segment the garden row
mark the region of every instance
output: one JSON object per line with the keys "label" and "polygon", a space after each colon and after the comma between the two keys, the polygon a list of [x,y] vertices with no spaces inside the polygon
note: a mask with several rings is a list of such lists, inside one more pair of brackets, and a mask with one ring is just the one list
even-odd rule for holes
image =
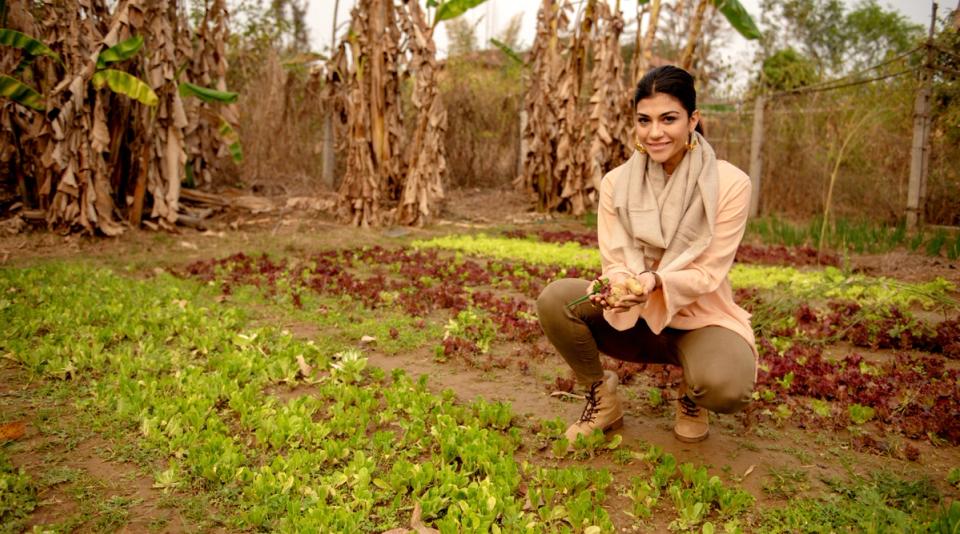
{"label": "garden row", "polygon": [[[818,252],[815,248],[805,245],[793,246],[789,247],[781,244],[765,245],[761,246],[742,243],[738,249],[735,262],[749,264],[780,265],[802,266],[811,265],[832,266],[836,267],[840,266],[840,258],[836,253],[828,252]],[[596,247],[598,244],[596,232],[578,232],[567,230],[554,231],[550,230],[542,230],[534,232],[522,230],[509,230],[502,233],[505,238],[536,240],[548,243],[577,243],[583,246]]]}
{"label": "garden row", "polygon": [[[886,428],[913,438],[928,436],[960,444],[960,397],[957,393],[957,370],[945,368],[941,354],[956,358],[960,340],[956,318],[933,323],[916,319],[907,309],[913,306],[950,307],[948,283],[907,284],[845,273],[833,268],[808,273],[781,267],[737,265],[731,275],[742,304],[755,315],[761,359],[755,415],[766,414],[780,420],[791,418],[802,424],[812,416],[843,427],[874,419]],[[322,251],[300,261],[239,254],[219,260],[209,260],[188,265],[183,274],[217,284],[225,294],[245,285],[259,286],[269,293],[285,292],[294,305],[300,305],[302,292],[350,297],[372,310],[398,306],[422,328],[426,318],[438,312],[448,313],[444,339],[436,347],[437,360],[456,358],[479,367],[527,366],[529,358],[546,358],[532,300],[549,281],[563,276],[593,278],[599,273],[589,267],[595,253],[572,243],[557,245],[513,239],[456,236],[415,244],[415,248],[362,248]],[[903,353],[883,364],[869,365],[855,352],[836,362],[823,356],[826,344],[844,340],[862,347],[920,349],[930,354]],[[490,349],[496,340],[526,343],[525,357],[514,359]],[[628,382],[638,366],[616,365],[620,378]],[[658,387],[672,387],[671,375],[664,373]],[[826,298],[818,303],[811,300],[816,295]]]}
{"label": "garden row", "polygon": [[[608,470],[569,466],[538,454],[538,443],[548,443],[557,457],[567,456],[563,420],[522,423],[505,403],[479,400],[466,404],[454,402],[453,393],[431,394],[425,380],[368,366],[364,354],[355,348],[356,337],[336,333],[379,326],[396,332],[394,342],[409,347],[440,342],[433,312],[466,303],[451,319],[469,324],[469,313],[494,321],[494,312],[476,305],[475,294],[526,293],[542,283],[523,268],[503,263],[486,290],[469,281],[484,269],[470,260],[450,258],[431,250],[358,250],[325,252],[298,262],[240,256],[190,267],[199,276],[210,277],[202,284],[165,275],[141,282],[89,267],[63,266],[0,271],[0,352],[52,388],[67,388],[95,430],[112,435],[133,436],[153,467],[154,484],[166,491],[202,492],[214,496],[220,521],[234,529],[265,529],[290,532],[355,530],[379,532],[398,527],[431,525],[441,531],[608,532],[615,529],[607,498],[617,492],[630,500],[628,521],[642,529],[656,522],[672,529],[735,532],[750,524],[761,532],[789,532],[813,523],[836,529],[952,526],[960,520],[960,505],[937,512],[938,494],[929,490],[920,504],[886,491],[873,494],[882,504],[864,509],[859,491],[839,491],[830,503],[800,498],[787,509],[755,510],[751,496],[655,448],[632,450],[597,434],[579,442],[574,456],[582,459],[612,448],[615,462],[641,464],[628,479],[615,481]],[[278,305],[298,314],[298,304],[332,335],[305,341],[271,328],[250,328],[242,305]],[[0,510],[4,524],[15,524],[35,506],[36,482],[0,460],[0,482],[23,498],[16,510]],[[522,327],[497,336],[525,339],[535,322],[528,307],[503,307]],[[778,396],[804,384],[800,378],[780,376]],[[391,285],[407,272],[423,284],[414,290]],[[412,262],[380,262],[383,272],[369,269],[374,259],[415,257]],[[423,312],[418,318],[392,308],[397,302]],[[302,393],[284,401],[275,393],[295,387]],[[228,305],[215,303],[225,287],[229,290]],[[430,272],[429,258],[437,258],[437,273]],[[448,282],[470,289],[462,293],[447,286]],[[836,517],[824,517],[824,510],[836,510]]]}

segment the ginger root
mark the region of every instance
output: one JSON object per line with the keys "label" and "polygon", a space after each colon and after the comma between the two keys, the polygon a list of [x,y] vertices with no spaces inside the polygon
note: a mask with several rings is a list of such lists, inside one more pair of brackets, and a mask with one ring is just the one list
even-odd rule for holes
{"label": "ginger root", "polygon": [[641,285],[637,279],[630,277],[622,282],[612,284],[609,291],[605,298],[610,306],[617,306],[621,300],[629,296],[642,296],[646,294],[645,288]]}

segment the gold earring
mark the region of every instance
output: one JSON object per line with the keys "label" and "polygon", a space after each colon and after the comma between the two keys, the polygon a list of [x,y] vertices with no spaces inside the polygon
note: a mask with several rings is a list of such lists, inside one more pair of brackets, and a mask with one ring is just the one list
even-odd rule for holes
{"label": "gold earring", "polygon": [[694,149],[697,145],[697,141],[693,134],[691,132],[688,142],[685,146],[687,151],[690,151]]}
{"label": "gold earring", "polygon": [[646,154],[646,150],[645,146],[640,143],[639,141],[635,141],[635,145],[636,150],[642,154]]}

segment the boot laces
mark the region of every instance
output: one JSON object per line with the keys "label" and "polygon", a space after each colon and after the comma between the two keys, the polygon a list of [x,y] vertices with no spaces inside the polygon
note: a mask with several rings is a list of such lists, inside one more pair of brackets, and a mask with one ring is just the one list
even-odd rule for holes
{"label": "boot laces", "polygon": [[685,416],[692,417],[699,417],[700,407],[695,404],[691,398],[687,395],[683,395],[683,396],[679,398],[679,402],[678,402],[680,410]]}
{"label": "boot laces", "polygon": [[580,423],[591,423],[595,421],[598,408],[597,390],[603,383],[603,381],[597,381],[592,384],[585,396],[586,400],[586,404],[579,420]]}

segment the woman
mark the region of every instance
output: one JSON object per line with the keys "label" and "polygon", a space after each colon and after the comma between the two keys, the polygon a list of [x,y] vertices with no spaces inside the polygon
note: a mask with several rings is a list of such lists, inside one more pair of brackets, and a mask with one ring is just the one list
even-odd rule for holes
{"label": "woman", "polygon": [[[748,313],[734,303],[728,275],[745,228],[750,203],[751,185],[749,178],[732,164],[716,159],[714,151],[702,136],[693,78],[685,70],[666,65],[647,72],[637,86],[633,101],[636,112],[636,151],[627,162],[608,173],[601,181],[598,212],[598,234],[603,276],[613,290],[613,295],[594,294],[594,280],[564,279],[548,284],[537,300],[537,310],[543,330],[587,390],[583,415],[565,433],[570,443],[598,428],[604,431],[622,426],[623,409],[616,391],[617,375],[601,368],[599,353],[630,362],[670,363],[683,367],[683,379],[677,397],[674,436],[682,442],[698,442],[708,437],[708,409],[722,414],[740,411],[750,400],[756,376],[756,348]],[[567,306],[586,293],[590,300]]]}

